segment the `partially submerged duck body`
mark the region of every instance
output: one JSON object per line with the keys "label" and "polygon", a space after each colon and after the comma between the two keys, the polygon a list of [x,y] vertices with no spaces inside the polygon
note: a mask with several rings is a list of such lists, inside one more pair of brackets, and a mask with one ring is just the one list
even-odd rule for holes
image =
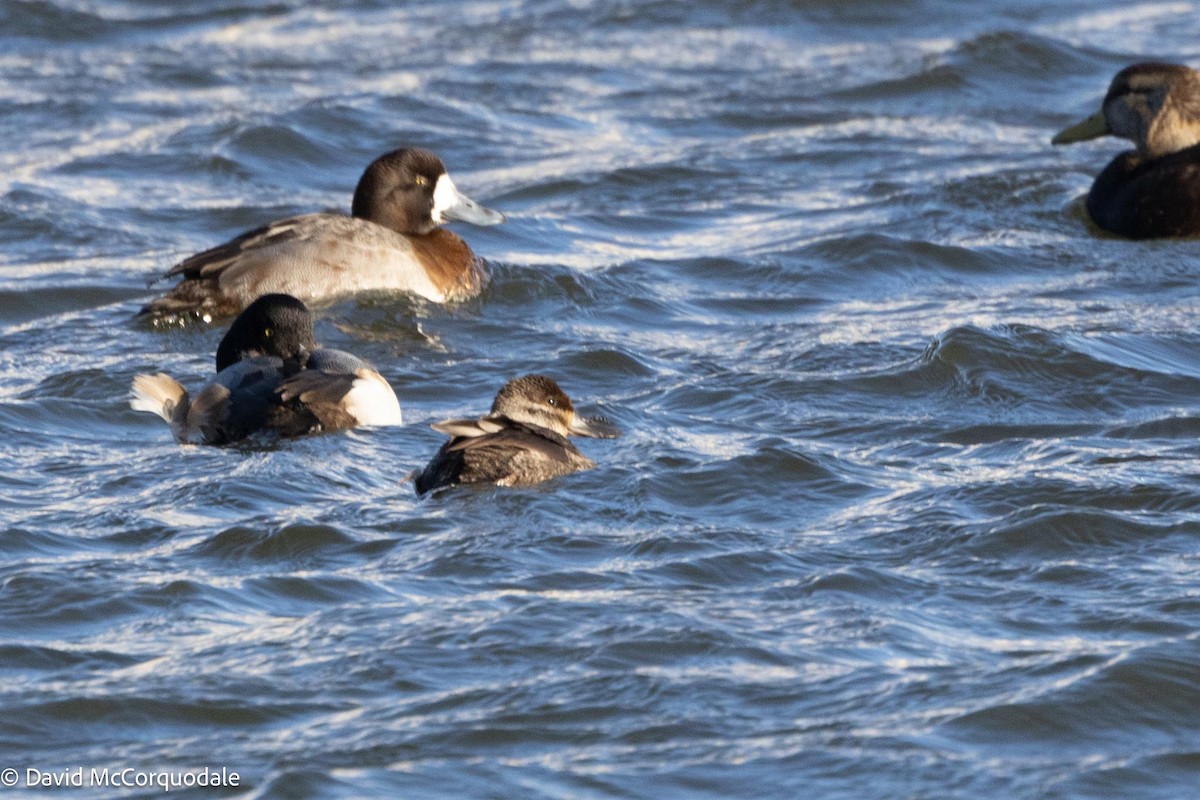
{"label": "partially submerged duck body", "polygon": [[1103,229],[1131,239],[1181,237],[1200,234],[1200,144],[1157,159],[1147,160],[1131,150],[1116,157],[1097,177],[1087,196],[1086,207],[1092,220]]}
{"label": "partially submerged duck body", "polygon": [[182,276],[182,281],[165,295],[149,304],[143,311],[156,316],[177,315],[218,318],[236,315],[256,298],[265,294],[286,294],[311,302],[377,290],[408,292],[436,302],[456,301],[477,295],[487,279],[483,268],[460,236],[440,228],[422,236],[406,236],[366,220],[335,213],[313,213],[281,220],[247,233],[223,245],[190,257],[172,269],[166,277]]}
{"label": "partially submerged duck body", "polygon": [[565,437],[570,434],[611,439],[620,435],[618,429],[604,420],[577,415],[570,400],[554,381],[544,376],[530,375],[510,381],[498,392],[489,415],[476,419],[454,419],[435,424],[434,428],[451,436],[421,473],[414,476],[417,494],[460,484],[489,483],[501,486],[530,485],[596,466]]}
{"label": "partially submerged duck body", "polygon": [[141,313],[162,317],[192,316],[209,319],[237,314],[258,297],[273,293],[288,294],[309,302],[376,290],[409,292],[436,302],[461,300],[478,294],[487,279],[483,266],[460,237],[438,226],[454,219],[487,226],[503,221],[504,217],[459,193],[438,156],[421,149],[401,149],[381,156],[367,167],[356,188],[350,216],[335,212],[308,213],[276,221],[183,260],[163,276],[183,278],[174,288],[145,307]]}
{"label": "partially submerged duck body", "polygon": [[1132,140],[1137,148],[1117,155],[1097,177],[1088,194],[1086,204],[1089,215],[1098,226],[1113,233],[1135,239],[1200,235],[1200,72],[1181,65],[1146,63],[1130,66],[1115,75],[1099,112],[1057,134],[1051,143],[1066,144],[1112,135]]}
{"label": "partially submerged duck body", "polygon": [[177,442],[226,445],[263,430],[290,436],[362,426],[401,425],[401,410],[393,390],[383,377],[365,361],[344,351],[318,348],[313,339],[311,316],[302,302],[287,295],[266,295],[253,302],[234,322],[217,351],[217,376],[193,398],[180,383],[164,373],[137,375],[132,383],[130,407],[156,414],[169,424]]}

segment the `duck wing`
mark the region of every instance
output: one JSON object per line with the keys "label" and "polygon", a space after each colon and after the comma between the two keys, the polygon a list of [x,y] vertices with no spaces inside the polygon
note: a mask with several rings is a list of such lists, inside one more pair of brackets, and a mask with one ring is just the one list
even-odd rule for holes
{"label": "duck wing", "polygon": [[359,426],[400,425],[402,420],[400,406],[392,387],[369,363],[349,353],[340,350],[320,349],[311,354],[304,369],[286,379],[278,388],[282,405],[312,415],[323,430],[330,431]]}
{"label": "duck wing", "polygon": [[180,283],[142,309],[142,313],[161,315],[205,312],[217,316],[235,315],[264,293],[285,293],[308,302],[372,290],[405,290],[440,301],[444,296],[420,267],[410,239],[375,223],[332,211],[295,216],[271,223],[178,262],[164,277],[182,277]]}
{"label": "duck wing", "polygon": [[217,275],[236,263],[248,253],[282,247],[311,236],[312,228],[321,226],[322,218],[346,216],[330,212],[322,212],[295,216],[272,222],[242,234],[227,242],[188,257],[175,265],[163,275],[161,279],[182,276],[187,279],[198,279]]}
{"label": "duck wing", "polygon": [[458,430],[464,432],[445,443],[422,473],[415,478],[415,486],[418,493],[462,483],[492,483],[503,486],[528,485],[593,467],[594,463],[585,457],[564,437],[544,428],[501,418],[486,417],[476,420],[448,420],[435,426],[440,430]]}
{"label": "duck wing", "polygon": [[187,441],[202,441],[208,444],[225,444],[240,440],[268,426],[268,414],[277,401],[276,389],[284,373],[284,363],[279,359],[268,355],[240,361],[221,371],[191,402],[187,417],[185,437]]}

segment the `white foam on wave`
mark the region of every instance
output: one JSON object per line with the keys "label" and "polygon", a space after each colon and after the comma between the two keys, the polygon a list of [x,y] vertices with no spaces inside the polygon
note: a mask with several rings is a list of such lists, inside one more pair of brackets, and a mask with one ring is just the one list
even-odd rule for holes
{"label": "white foam on wave", "polygon": [[[1104,47],[1119,53],[1141,52],[1151,54],[1161,50],[1162,35],[1168,30],[1176,42],[1186,37],[1185,31],[1191,28],[1193,41],[1200,36],[1200,6],[1193,2],[1148,2],[1129,4],[1114,4],[1099,10],[1087,10],[1073,18],[1049,24],[1036,25],[1031,28],[1040,35],[1061,39],[1079,47],[1088,48]],[[1200,51],[1194,51],[1192,55],[1200,55]]]}

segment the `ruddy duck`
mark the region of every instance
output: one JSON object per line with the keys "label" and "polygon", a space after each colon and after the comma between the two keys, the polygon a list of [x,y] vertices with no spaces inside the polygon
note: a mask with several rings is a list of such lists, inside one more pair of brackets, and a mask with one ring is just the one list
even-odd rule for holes
{"label": "ruddy duck", "polygon": [[433,428],[451,436],[421,473],[414,478],[417,494],[464,483],[493,483],[500,486],[528,485],[596,466],[594,462],[582,455],[566,437],[571,434],[612,439],[620,435],[619,430],[607,421],[578,415],[568,397],[552,379],[536,374],[508,381],[496,395],[489,414],[477,419],[453,419],[434,424]]}

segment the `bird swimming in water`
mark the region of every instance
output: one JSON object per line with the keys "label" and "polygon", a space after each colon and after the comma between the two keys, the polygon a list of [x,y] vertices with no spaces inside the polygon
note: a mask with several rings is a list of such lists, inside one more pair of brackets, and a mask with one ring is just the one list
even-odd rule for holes
{"label": "bird swimming in water", "polygon": [[263,430],[291,436],[363,426],[401,425],[401,411],[393,389],[370,364],[344,351],[319,348],[314,341],[311,315],[304,303],[288,295],[271,294],[259,298],[238,316],[219,344],[216,356],[217,376],[193,398],[183,386],[165,373],[136,375],[131,388],[130,404],[133,409],[155,413],[168,423],[177,441],[183,443],[228,444]]}
{"label": "bird swimming in water", "polygon": [[578,416],[570,400],[553,379],[538,375],[529,375],[508,381],[496,395],[489,414],[477,419],[453,419],[434,424],[433,428],[451,436],[421,473],[414,473],[417,494],[423,494],[432,490],[467,483],[492,483],[499,486],[531,485],[545,480],[594,467],[594,462],[582,455],[566,437],[570,434],[602,438],[616,438],[620,431],[606,420]]}
{"label": "bird swimming in water", "polygon": [[436,302],[456,301],[477,295],[486,281],[485,269],[461,238],[439,226],[453,220],[488,226],[505,221],[504,214],[485,208],[458,191],[439,157],[424,149],[405,148],[382,155],[367,167],[356,186],[350,215],[331,211],[305,214],[275,221],[183,260],[166,273],[165,278],[182,276],[180,283],[142,309],[141,313],[168,319],[194,317],[206,320],[237,314],[258,297],[272,293],[285,293],[309,302],[375,290],[406,291]]}
{"label": "bird swimming in water", "polygon": [[1200,235],[1200,72],[1179,64],[1143,63],[1124,68],[1114,78],[1098,112],[1052,137],[1052,144],[1067,144],[1111,135],[1131,140],[1136,148],[1117,155],[1095,180],[1086,198],[1086,208],[1091,218],[1100,228],[1133,239]]}

